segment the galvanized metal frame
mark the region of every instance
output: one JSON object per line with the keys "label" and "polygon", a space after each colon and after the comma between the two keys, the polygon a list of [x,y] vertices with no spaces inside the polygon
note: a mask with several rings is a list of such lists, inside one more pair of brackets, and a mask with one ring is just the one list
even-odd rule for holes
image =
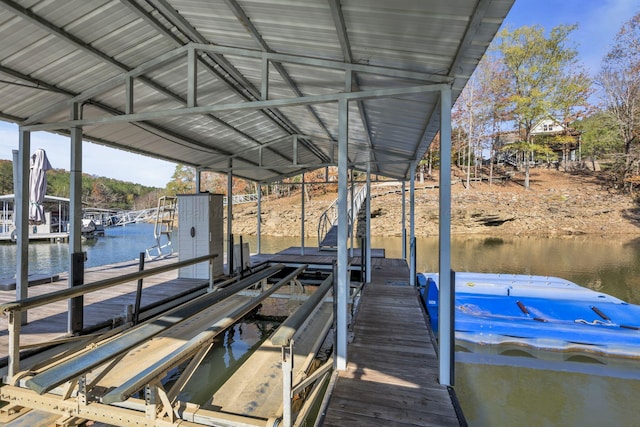
{"label": "galvanized metal frame", "polygon": [[441,167],[439,179],[439,269],[439,338],[439,380],[441,384],[452,385],[453,380],[454,344],[451,339],[454,328],[452,321],[454,301],[451,297],[455,288],[450,276],[451,266],[451,111],[452,103],[451,90],[443,90],[441,94],[441,124],[440,159]]}

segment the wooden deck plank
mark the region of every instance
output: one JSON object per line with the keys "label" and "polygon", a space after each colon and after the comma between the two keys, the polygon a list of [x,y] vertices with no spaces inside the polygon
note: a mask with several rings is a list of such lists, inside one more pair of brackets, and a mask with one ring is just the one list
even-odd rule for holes
{"label": "wooden deck plank", "polygon": [[404,261],[379,259],[375,262],[379,268],[373,270],[372,283],[365,287],[353,326],[353,340],[349,345],[347,354],[349,362],[346,370],[339,372],[323,418],[323,426],[353,427],[379,425],[404,427],[409,426],[459,426],[459,422],[448,389],[438,383],[438,361],[415,289],[408,285],[408,269]]}
{"label": "wooden deck plank", "polygon": [[[133,281],[84,296],[84,326],[89,327],[114,318],[124,315],[126,306],[135,303],[137,281]],[[48,342],[67,333],[68,304],[65,300],[33,309],[28,312],[28,324],[21,326],[20,345]],[[184,279],[176,277],[179,271],[175,270],[144,278],[141,305],[144,306],[168,298],[181,292],[201,286],[205,281],[196,279]],[[91,267],[85,271],[85,283],[89,283],[138,271],[138,261]],[[59,281],[29,288],[29,297],[48,293],[67,288],[68,274],[62,273]],[[0,357],[5,357],[8,353],[7,316],[0,316]],[[149,261],[145,265],[147,269],[178,261],[177,255],[161,259]],[[15,301],[16,297],[15,291],[0,291],[0,303]]]}
{"label": "wooden deck plank", "polygon": [[[210,406],[205,406],[206,409],[217,410],[228,413],[266,419],[280,415],[282,404],[282,352],[281,347],[273,345],[270,341],[266,341],[249,358],[213,395]],[[331,318],[333,308],[331,303],[324,303],[322,307],[314,313],[313,317],[296,336],[295,343],[293,347],[293,360],[294,372],[299,372],[309,354],[310,350],[321,331]]]}

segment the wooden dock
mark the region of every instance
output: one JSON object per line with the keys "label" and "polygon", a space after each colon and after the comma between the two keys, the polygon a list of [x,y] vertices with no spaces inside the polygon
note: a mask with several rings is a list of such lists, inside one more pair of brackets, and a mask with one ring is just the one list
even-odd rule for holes
{"label": "wooden dock", "polygon": [[438,362],[428,328],[414,288],[408,284],[409,271],[405,261],[392,259],[374,259],[372,267],[372,283],[365,286],[352,331],[353,338],[348,347],[348,369],[338,373],[324,416],[323,425],[340,427],[353,426],[455,426],[464,425],[464,421],[460,422],[447,387],[438,384]]}
{"label": "wooden dock", "polygon": [[[85,308],[84,319],[85,327],[89,327],[111,319],[124,316],[126,307],[135,303],[137,282],[133,281],[98,292],[86,295],[84,299]],[[68,305],[66,300],[37,308],[28,312],[28,323],[21,328],[21,346],[46,342],[66,334]],[[176,270],[156,275],[144,280],[141,304],[143,306],[174,296],[178,293],[201,286],[207,280],[183,279],[177,277]],[[108,278],[138,271],[138,261],[88,268],[85,272],[85,284]],[[59,281],[29,288],[29,297],[48,293],[68,288],[68,273],[61,273]],[[0,358],[4,358],[8,353],[7,316],[0,316]],[[147,269],[178,261],[177,255],[170,257],[146,262]],[[16,292],[12,290],[0,291],[0,303],[10,302],[16,300]]]}
{"label": "wooden dock", "polygon": [[[437,383],[438,363],[423,311],[420,306],[415,289],[408,284],[409,271],[405,260],[384,258],[384,251],[374,251],[372,262],[372,283],[366,285],[351,327],[352,338],[348,348],[348,370],[336,373],[328,390],[327,405],[320,419],[324,426],[406,426],[425,425],[452,426],[465,425],[460,421],[448,388]],[[257,385],[244,382],[230,383],[216,393],[210,407],[203,407],[198,411],[210,414],[220,410],[227,411],[261,419],[274,412],[283,402],[278,397],[282,379],[277,376],[279,366],[273,357],[281,354],[269,348],[262,353],[273,353],[263,365],[267,367],[256,373],[257,363],[245,367],[248,374],[240,377],[261,379],[265,371],[274,382],[270,400],[247,414],[232,405],[237,403],[232,395],[244,394]],[[85,296],[85,326],[124,315],[126,306],[134,303],[136,282],[132,282]],[[21,333],[21,345],[45,342],[66,333],[67,305],[65,301],[38,308],[29,313],[29,324],[23,326]],[[142,301],[145,305],[202,285],[207,281],[190,279],[178,279],[176,270],[145,279]],[[337,254],[331,251],[319,251],[315,248],[306,248],[302,256],[299,248],[290,248],[279,253],[252,257],[252,264],[267,262],[300,263],[331,265]],[[87,269],[84,280],[88,283],[138,270],[137,262]],[[61,281],[28,289],[31,297],[67,287],[66,275],[61,274]],[[8,353],[7,319],[0,317],[0,357]],[[15,291],[0,291],[0,303],[15,300]],[[149,268],[177,261],[175,256],[147,263]],[[351,261],[354,266],[359,265],[359,251],[355,251]],[[266,381],[256,381],[261,388]]]}

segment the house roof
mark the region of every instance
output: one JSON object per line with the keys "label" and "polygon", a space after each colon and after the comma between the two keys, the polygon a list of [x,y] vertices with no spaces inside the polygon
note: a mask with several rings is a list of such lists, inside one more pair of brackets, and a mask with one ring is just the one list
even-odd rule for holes
{"label": "house roof", "polygon": [[349,162],[354,169],[365,170],[368,162],[373,173],[396,178],[409,177],[411,161],[421,158],[439,129],[440,87],[452,84],[454,101],[478,63],[512,5],[514,0],[305,0],[0,0],[0,118],[20,124],[24,130],[48,130],[68,135],[70,126],[83,126],[83,139],[204,169],[224,171],[231,166],[235,176],[266,182],[337,163],[338,100],[349,99]]}

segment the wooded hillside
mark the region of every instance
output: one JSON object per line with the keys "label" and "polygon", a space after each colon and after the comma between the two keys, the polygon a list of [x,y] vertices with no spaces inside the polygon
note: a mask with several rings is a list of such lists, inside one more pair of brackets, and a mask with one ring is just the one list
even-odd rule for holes
{"label": "wooded hillside", "polygon": [[[82,184],[82,202],[92,207],[103,208],[128,209],[142,209],[156,206],[158,198],[163,193],[161,189],[104,177],[93,176],[83,173]],[[47,195],[70,198],[70,173],[62,169],[54,169],[47,172]],[[0,160],[0,194],[14,194],[12,161],[6,160]]]}

